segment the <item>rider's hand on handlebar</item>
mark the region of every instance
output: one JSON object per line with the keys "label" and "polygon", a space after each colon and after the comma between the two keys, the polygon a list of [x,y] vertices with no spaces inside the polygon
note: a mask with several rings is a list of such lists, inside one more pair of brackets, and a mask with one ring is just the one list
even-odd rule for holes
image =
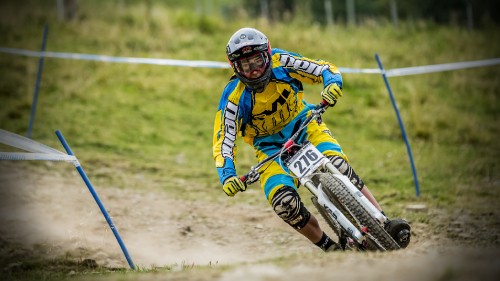
{"label": "rider's hand on handlebar", "polygon": [[342,95],[342,91],[339,86],[335,83],[330,83],[332,84],[327,85],[321,93],[322,98],[326,101],[331,105],[333,105],[336,103],[337,99],[341,97]]}
{"label": "rider's hand on handlebar", "polygon": [[229,196],[233,196],[239,191],[245,191],[246,189],[246,184],[241,181],[239,177],[235,176],[228,178],[224,183],[223,188],[224,192]]}

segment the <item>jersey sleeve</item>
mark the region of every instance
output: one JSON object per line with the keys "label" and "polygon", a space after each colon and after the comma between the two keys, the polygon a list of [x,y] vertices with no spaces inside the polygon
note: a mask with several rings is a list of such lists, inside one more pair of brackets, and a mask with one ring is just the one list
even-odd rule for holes
{"label": "jersey sleeve", "polygon": [[321,60],[315,60],[304,57],[299,54],[278,49],[273,49],[273,54],[279,56],[280,64],[285,70],[289,72],[290,76],[304,83],[311,84],[318,84],[323,83],[324,87],[332,83],[336,83],[341,89],[343,82],[342,77],[340,72],[334,64]]}
{"label": "jersey sleeve", "polygon": [[216,167],[221,184],[228,178],[237,175],[235,166],[236,148],[236,139],[241,127],[242,121],[242,108],[239,104],[239,101],[244,89],[237,80],[233,80],[225,88],[221,98],[215,118],[214,124],[213,143],[213,154]]}

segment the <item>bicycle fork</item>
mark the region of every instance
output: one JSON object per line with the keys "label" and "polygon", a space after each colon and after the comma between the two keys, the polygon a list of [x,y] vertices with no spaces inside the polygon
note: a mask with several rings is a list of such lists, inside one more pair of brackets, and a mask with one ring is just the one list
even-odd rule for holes
{"label": "bicycle fork", "polygon": [[327,215],[331,217],[331,219],[339,223],[342,229],[348,233],[358,244],[364,245],[366,239],[364,234],[355,227],[337,207],[332,203],[326,199],[326,196],[322,190],[317,188],[310,180],[303,184],[317,199],[319,205],[323,207],[326,211]]}
{"label": "bicycle fork", "polygon": [[[324,192],[319,188],[314,185],[311,179],[305,179],[302,183],[317,199],[319,205],[323,207],[326,211],[328,216],[333,220],[339,223],[339,224],[348,235],[356,242],[362,245],[366,245],[366,233],[359,230],[354,225],[333,203],[328,200]],[[323,165],[328,171],[341,180],[356,200],[376,219],[382,224],[388,219],[363,195],[349,180],[345,175],[341,174],[335,166],[330,161],[326,161]]]}
{"label": "bicycle fork", "polygon": [[331,162],[328,162],[323,165],[327,170],[341,180],[347,188],[347,189],[353,196],[370,214],[374,218],[379,221],[382,225],[386,222],[387,218],[369,201],[367,197],[362,194],[362,192],[355,187],[346,176],[341,173]]}

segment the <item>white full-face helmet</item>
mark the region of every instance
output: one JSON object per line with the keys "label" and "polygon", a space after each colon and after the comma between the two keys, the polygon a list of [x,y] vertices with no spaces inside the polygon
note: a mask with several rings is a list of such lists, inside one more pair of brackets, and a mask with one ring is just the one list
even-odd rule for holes
{"label": "white full-face helmet", "polygon": [[263,33],[253,28],[242,28],[235,32],[231,37],[226,48],[226,52],[229,61],[237,77],[248,87],[254,91],[258,92],[262,92],[269,82],[271,77],[271,71],[272,67],[271,58],[271,47],[268,39]]}

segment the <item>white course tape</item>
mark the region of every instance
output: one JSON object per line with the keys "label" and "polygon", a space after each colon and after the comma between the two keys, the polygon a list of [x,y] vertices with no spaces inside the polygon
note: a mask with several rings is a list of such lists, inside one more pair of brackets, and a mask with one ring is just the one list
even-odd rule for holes
{"label": "white course tape", "polygon": [[[160,65],[193,67],[216,68],[231,68],[227,62],[219,62],[199,60],[200,61],[188,60],[164,59],[129,57],[119,57],[99,55],[74,53],[54,52],[42,52],[11,48],[0,47],[0,53],[5,53],[15,55],[20,55],[34,57],[45,57],[60,58],[80,60],[87,60],[107,62]],[[402,76],[428,73],[476,67],[489,66],[500,64],[500,58],[465,62],[451,63],[411,67],[392,69],[384,71],[388,77]],[[339,67],[340,73],[369,74],[381,74],[381,70],[370,68],[361,69],[355,68]]]}
{"label": "white course tape", "polygon": [[229,64],[227,63],[208,61],[199,61],[185,60],[165,59],[144,58],[130,57],[119,57],[99,55],[74,53],[52,52],[40,52],[18,49],[0,47],[0,52],[16,55],[20,55],[34,57],[45,57],[60,58],[80,60],[87,60],[107,62],[142,64],[164,65],[194,67],[217,68],[230,68]]}
{"label": "white course tape", "polygon": [[[184,60],[166,59],[145,58],[129,57],[119,57],[99,55],[74,53],[54,52],[42,52],[19,49],[0,47],[0,52],[15,55],[20,55],[32,57],[46,57],[70,59],[81,60],[87,60],[107,62],[143,64],[176,66],[208,68],[231,68],[228,62],[201,61]],[[347,68],[339,67],[339,70],[343,73],[356,73],[377,74],[381,73],[379,69],[365,69]]]}
{"label": "white course tape", "polygon": [[10,132],[2,129],[0,129],[0,143],[24,150],[30,152],[0,152],[0,160],[35,160],[58,161],[63,161],[72,162],[76,166],[80,165],[77,158],[75,156],[69,155],[47,146],[27,138]]}
{"label": "white course tape", "polygon": [[339,71],[342,73],[362,74],[381,74],[381,70],[379,69],[360,69],[354,68],[338,67]]}
{"label": "white course tape", "polygon": [[71,162],[78,161],[75,156],[68,155],[52,154],[41,153],[19,152],[0,152],[0,160],[36,160],[59,161],[64,161]]}
{"label": "white course tape", "polygon": [[43,144],[37,142],[25,137],[18,135],[2,129],[0,129],[0,143],[2,143],[14,147],[27,151],[37,153],[58,154],[65,155],[64,153]]}
{"label": "white course tape", "polygon": [[500,64],[500,58],[495,58],[493,59],[483,60],[464,62],[441,64],[431,65],[412,67],[392,69],[385,72],[388,77],[402,76],[428,73],[445,71],[462,69],[476,67],[491,66]]}

